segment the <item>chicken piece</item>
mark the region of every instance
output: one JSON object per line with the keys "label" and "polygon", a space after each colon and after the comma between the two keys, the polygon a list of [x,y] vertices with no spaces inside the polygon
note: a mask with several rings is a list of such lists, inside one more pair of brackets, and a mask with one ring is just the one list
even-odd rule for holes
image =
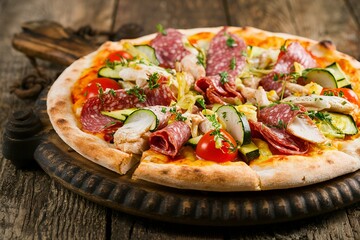
{"label": "chicken piece", "polygon": [[255,95],[256,91],[257,90],[249,87],[247,87],[242,84],[241,84],[239,85],[238,85],[237,89],[239,90],[241,94],[248,102],[252,103],[256,103]]}
{"label": "chicken piece", "polygon": [[196,55],[192,54],[187,54],[181,61],[181,70],[185,72],[190,73],[194,78],[196,80],[202,77],[205,77],[206,74],[205,69],[202,65],[198,63],[198,59],[197,59]]}
{"label": "chicken piece", "polygon": [[242,83],[247,87],[255,89],[257,89],[259,85],[259,83],[261,79],[262,78],[256,78],[258,77],[250,76],[252,77],[242,79]]}
{"label": "chicken piece", "polygon": [[142,88],[148,85],[147,79],[148,80],[150,75],[156,73],[167,78],[171,78],[173,76],[162,68],[152,65],[141,64],[137,64],[131,67],[126,67],[120,70],[119,73],[120,78],[124,81],[136,82],[135,83],[136,85]]}
{"label": "chicken piece", "polygon": [[120,128],[115,132],[114,137],[114,143],[116,148],[127,153],[140,154],[149,148],[149,136],[150,134],[149,129],[143,129],[140,131],[136,131],[132,128]]}
{"label": "chicken piece", "polygon": [[311,119],[307,116],[303,115],[299,115],[294,118],[291,123],[289,123],[286,129],[289,133],[306,141],[314,143],[324,143],[326,140],[325,136],[323,135]]}
{"label": "chicken piece", "polygon": [[286,84],[285,86],[287,90],[288,90],[293,94],[303,95],[307,95],[309,92],[308,93],[308,88],[305,87],[301,85],[294,83],[288,82],[284,83]]}
{"label": "chicken piece", "polygon": [[269,101],[265,90],[260,86],[255,92],[255,98],[258,105],[262,107],[265,106],[267,106],[272,103]]}
{"label": "chicken piece", "polygon": [[355,110],[356,106],[347,100],[343,98],[335,96],[312,95],[308,96],[306,96],[296,97],[294,96],[288,97],[282,100],[282,102],[291,102],[291,103],[303,105],[308,111],[311,110],[321,111],[322,110],[327,110],[342,113],[347,114]]}

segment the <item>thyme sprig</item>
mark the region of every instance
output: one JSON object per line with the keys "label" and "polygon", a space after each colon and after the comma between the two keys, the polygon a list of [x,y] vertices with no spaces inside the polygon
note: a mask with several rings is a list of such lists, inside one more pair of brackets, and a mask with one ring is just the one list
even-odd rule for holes
{"label": "thyme sprig", "polygon": [[237,147],[230,141],[226,138],[225,137],[220,130],[221,130],[221,125],[217,119],[216,115],[214,114],[210,114],[212,115],[206,115],[207,118],[211,123],[214,128],[210,135],[213,136],[214,136],[215,143],[215,147],[219,149],[222,148],[223,144],[223,142],[225,142],[229,144],[228,153],[231,153],[236,151]]}
{"label": "thyme sprig", "polygon": [[136,96],[140,102],[145,102],[146,100],[146,96],[144,90],[137,86],[134,86],[133,88],[126,90],[126,92],[127,94]]}

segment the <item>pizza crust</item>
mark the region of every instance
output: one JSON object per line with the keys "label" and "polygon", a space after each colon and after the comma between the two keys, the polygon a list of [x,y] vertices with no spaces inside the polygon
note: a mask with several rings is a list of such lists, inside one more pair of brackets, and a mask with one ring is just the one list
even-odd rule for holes
{"label": "pizza crust", "polygon": [[282,189],[304,186],[328,180],[360,169],[360,161],[357,159],[343,152],[335,150],[329,150],[317,155],[307,156],[294,155],[292,156],[276,156],[264,161],[254,161],[249,165],[259,176],[261,184],[261,190]]}
{"label": "pizza crust", "polygon": [[[153,162],[154,158],[152,154],[147,154],[146,151],[140,163],[133,175],[133,179],[139,179],[171,187],[182,189],[186,189],[223,192],[236,191],[255,191],[260,190],[260,182],[257,175],[246,163],[241,161],[221,164],[213,163],[203,164],[197,165],[193,164],[189,165],[185,165],[173,163],[161,163]],[[200,162],[204,160],[196,160]]]}

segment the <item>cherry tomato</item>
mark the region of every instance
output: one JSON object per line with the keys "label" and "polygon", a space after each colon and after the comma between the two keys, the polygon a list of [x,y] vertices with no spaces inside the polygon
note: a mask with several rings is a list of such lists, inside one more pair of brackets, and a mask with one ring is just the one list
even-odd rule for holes
{"label": "cherry tomato", "polygon": [[115,52],[114,52],[110,54],[109,55],[107,59],[111,62],[117,61],[121,61],[122,59],[126,59],[130,60],[133,59],[133,56],[127,52],[125,51],[117,51]]}
{"label": "cherry tomato", "polygon": [[84,88],[83,93],[86,98],[89,98],[98,95],[101,90],[99,89],[101,88],[103,92],[104,91],[107,89],[112,89],[116,90],[121,88],[120,87],[118,83],[114,80],[109,78],[97,78],[92,81]]}
{"label": "cherry tomato", "polygon": [[336,96],[342,97],[346,99],[352,103],[358,105],[360,108],[360,102],[359,98],[353,90],[346,88],[336,88],[332,89],[324,88],[321,93],[321,95]]}
{"label": "cherry tomato", "polygon": [[198,143],[196,148],[196,152],[197,156],[205,160],[213,161],[221,163],[221,162],[225,162],[234,160],[237,156],[238,152],[237,147],[236,149],[237,144],[233,137],[229,133],[222,129],[220,129],[220,134],[227,140],[222,140],[222,144],[221,148],[216,148],[215,143],[215,137],[214,130],[208,132],[202,137]]}

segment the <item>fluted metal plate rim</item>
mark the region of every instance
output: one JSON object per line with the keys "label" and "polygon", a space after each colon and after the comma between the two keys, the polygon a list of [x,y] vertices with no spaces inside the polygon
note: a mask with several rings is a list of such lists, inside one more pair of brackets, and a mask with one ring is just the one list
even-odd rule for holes
{"label": "fluted metal plate rim", "polygon": [[131,179],[131,173],[123,176],[114,173],[85,159],[76,153],[68,149],[55,133],[52,133],[39,145],[35,153],[35,158],[44,171],[63,186],[88,199],[108,207],[134,215],[170,222],[197,225],[220,226],[239,226],[275,223],[307,218],[339,209],[360,201],[360,171],[336,178],[329,181],[309,186],[291,189],[254,192],[240,192],[226,193],[183,190],[175,189]]}

